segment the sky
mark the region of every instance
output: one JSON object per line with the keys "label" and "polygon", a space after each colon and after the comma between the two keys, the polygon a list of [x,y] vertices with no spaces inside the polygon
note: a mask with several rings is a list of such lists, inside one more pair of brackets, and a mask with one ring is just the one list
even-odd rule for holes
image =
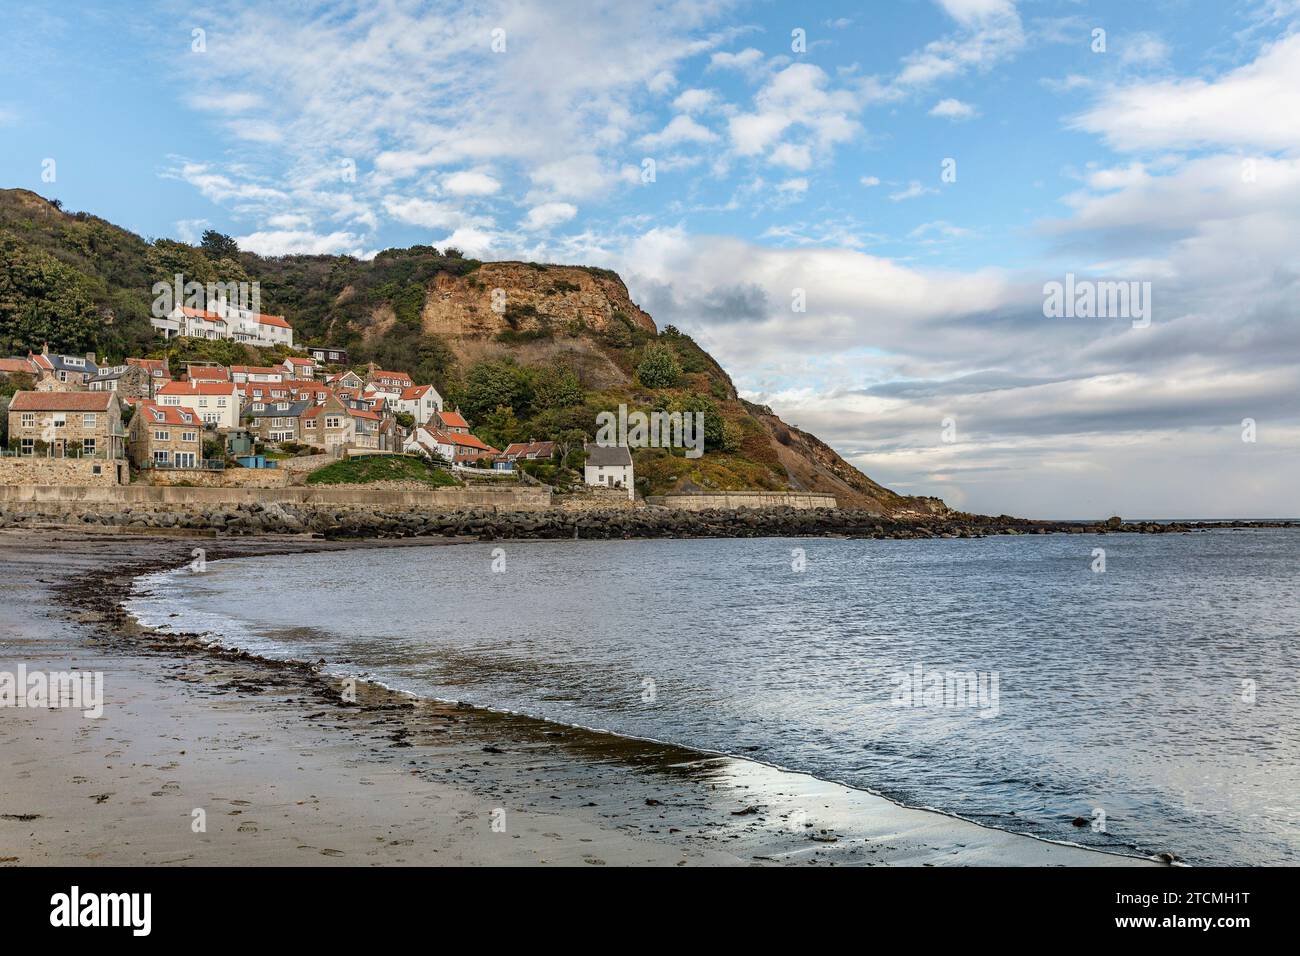
{"label": "sky", "polygon": [[[870,2],[486,2],[68,3],[49,9],[0,1],[0,186],[28,188],[143,234],[192,241],[212,227],[259,254],[346,253],[364,257],[394,245],[454,245],[476,257],[597,265],[619,270],[636,301],[658,321],[692,333],[731,373],[742,395],[825,440],[871,477],[903,493],[937,495],[958,509],[1039,517],[1295,517],[1300,474],[1300,0],[874,0]],[[1068,278],[1147,289],[1145,319],[1126,313],[1046,315],[1045,289]]]}

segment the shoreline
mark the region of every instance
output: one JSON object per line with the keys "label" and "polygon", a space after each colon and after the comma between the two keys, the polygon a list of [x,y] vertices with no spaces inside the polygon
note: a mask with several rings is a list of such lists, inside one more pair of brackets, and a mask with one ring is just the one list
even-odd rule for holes
{"label": "shoreline", "polygon": [[[24,768],[0,791],[0,857],[9,865],[62,862],[231,864],[245,862],[346,864],[405,863],[731,865],[769,864],[888,865],[1145,865],[1149,860],[1005,831],[937,811],[907,807],[876,794],[748,759],[408,695],[358,680],[356,705],[342,700],[337,680],[302,662],[280,662],[210,646],[200,635],[169,635],[139,627],[120,605],[138,576],[188,564],[190,542],[142,535],[75,534],[54,543],[46,531],[41,567],[56,580],[42,579],[67,625],[48,650],[79,651],[78,644],[95,645],[88,664],[105,663],[106,717],[88,722],[68,711],[13,712],[23,719],[5,722],[4,746]],[[195,793],[219,783],[196,771],[172,788],[153,782],[160,761],[176,776],[197,757],[218,768],[249,763],[248,748],[222,734],[184,735],[202,742],[198,749],[167,747],[166,736],[140,740],[177,722],[210,733],[223,720],[258,740],[260,769],[243,784],[263,801],[210,796],[209,802],[244,803],[256,808],[226,810],[219,838],[191,833],[188,818],[169,812],[166,835],[154,813],[131,813],[110,796],[87,812],[78,801],[65,807],[69,779],[87,778],[96,760],[75,748],[76,738],[116,725],[134,747],[147,751],[126,777],[156,798]],[[408,539],[336,542],[279,538],[225,539],[208,553],[208,560],[341,549],[454,544],[455,540]],[[275,808],[296,835],[266,846],[266,827],[239,821],[267,800],[266,790],[311,781],[310,817],[329,816],[326,842],[320,823],[280,804]],[[111,827],[153,847],[144,858],[119,846],[86,860],[67,845],[73,807],[90,820],[111,816]],[[97,543],[135,559],[110,568],[85,569],[73,556]],[[146,700],[123,722],[113,684],[142,684]],[[54,734],[64,766],[31,767],[43,734]],[[27,533],[0,531],[0,564],[15,564]],[[385,822],[416,835],[385,842],[339,835],[339,831],[371,833]],[[14,819],[36,813],[27,847],[14,847]],[[415,811],[432,801],[457,809],[431,817]],[[309,861],[303,849],[332,841]],[[49,814],[20,807],[35,798]],[[37,623],[18,614],[17,631]],[[383,792],[379,807],[360,805]],[[162,676],[149,662],[181,674]],[[14,645],[5,639],[0,646],[7,659]],[[491,828],[495,813],[505,832]]]}

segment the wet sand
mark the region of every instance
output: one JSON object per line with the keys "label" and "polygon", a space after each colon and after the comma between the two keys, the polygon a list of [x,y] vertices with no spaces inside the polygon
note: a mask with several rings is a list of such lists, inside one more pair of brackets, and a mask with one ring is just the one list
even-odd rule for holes
{"label": "wet sand", "polygon": [[306,666],[277,664],[209,647],[196,636],[164,636],[143,630],[118,607],[134,576],[183,564],[198,545],[209,559],[327,549],[435,545],[434,541],[330,542],[296,538],[225,539],[51,530],[0,531],[0,571],[6,586],[0,628],[0,670],[97,671],[104,673],[104,716],[96,721],[70,709],[0,708],[0,865],[1066,865],[1073,866],[1150,865],[1145,861],[1037,840],[898,805],[875,795],[748,761],[556,725],[530,718],[415,699],[361,683],[354,704],[340,695],[340,683]]}

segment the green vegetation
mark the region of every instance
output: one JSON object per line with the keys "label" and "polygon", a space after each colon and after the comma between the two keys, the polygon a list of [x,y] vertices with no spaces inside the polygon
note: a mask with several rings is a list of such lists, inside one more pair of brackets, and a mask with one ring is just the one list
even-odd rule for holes
{"label": "green vegetation", "polygon": [[307,484],[361,484],[384,481],[404,481],[417,482],[433,487],[456,486],[460,484],[448,471],[421,458],[406,456],[385,456],[373,455],[339,460],[312,472],[306,479]]}
{"label": "green vegetation", "polygon": [[664,345],[650,344],[643,350],[641,361],[637,368],[637,378],[644,387],[655,389],[672,388],[678,384],[682,371],[673,350]]}

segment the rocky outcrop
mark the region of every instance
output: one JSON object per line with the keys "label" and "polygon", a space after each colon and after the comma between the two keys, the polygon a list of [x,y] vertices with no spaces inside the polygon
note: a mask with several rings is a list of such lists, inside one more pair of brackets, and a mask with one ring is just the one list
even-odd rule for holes
{"label": "rocky outcrop", "polygon": [[624,282],[612,271],[587,267],[542,265],[518,262],[490,262],[463,276],[440,273],[427,295],[421,318],[426,331],[451,339],[496,336],[504,332],[531,333],[578,331],[583,328],[598,333],[606,332],[612,323],[629,323],[652,334],[657,331],[653,319],[632,301]]}

